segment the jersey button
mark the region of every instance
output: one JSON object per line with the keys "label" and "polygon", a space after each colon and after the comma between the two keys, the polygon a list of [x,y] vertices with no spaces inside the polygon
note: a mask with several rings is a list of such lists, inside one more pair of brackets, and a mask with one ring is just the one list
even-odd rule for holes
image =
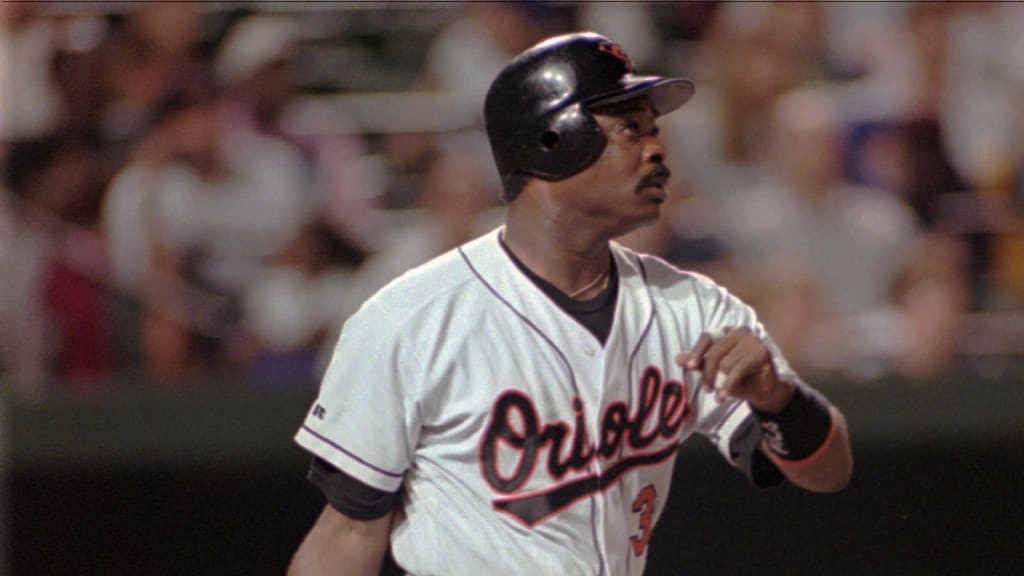
{"label": "jersey button", "polygon": [[585,346],[587,347],[584,347],[583,351],[586,356],[591,357],[595,355],[596,351],[593,347],[589,346]]}

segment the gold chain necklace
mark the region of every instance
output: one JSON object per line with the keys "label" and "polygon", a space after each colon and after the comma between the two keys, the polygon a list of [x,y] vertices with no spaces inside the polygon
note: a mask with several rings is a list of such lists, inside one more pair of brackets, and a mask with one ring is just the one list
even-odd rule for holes
{"label": "gold chain necklace", "polygon": [[[610,268],[600,273],[589,283],[585,286],[572,293],[568,294],[569,298],[575,298],[580,295],[591,289],[603,280],[606,280],[610,270]],[[505,229],[502,228],[499,235],[501,241],[505,243]]]}
{"label": "gold chain necklace", "polygon": [[589,283],[587,285],[572,293],[567,295],[571,298],[575,298],[581,294],[586,292],[599,284],[603,280],[605,280],[609,272],[607,269],[603,271]]}

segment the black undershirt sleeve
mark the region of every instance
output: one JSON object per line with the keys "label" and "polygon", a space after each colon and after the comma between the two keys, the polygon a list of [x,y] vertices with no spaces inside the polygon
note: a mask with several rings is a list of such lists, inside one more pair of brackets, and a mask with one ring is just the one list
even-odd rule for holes
{"label": "black undershirt sleeve", "polygon": [[367,521],[383,517],[396,506],[400,491],[391,493],[374,488],[340,470],[321,458],[314,456],[307,478],[322,491],[330,505],[344,515],[355,520]]}

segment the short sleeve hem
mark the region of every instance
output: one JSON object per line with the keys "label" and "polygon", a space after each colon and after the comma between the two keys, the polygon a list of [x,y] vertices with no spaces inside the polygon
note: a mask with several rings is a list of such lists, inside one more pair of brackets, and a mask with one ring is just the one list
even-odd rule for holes
{"label": "short sleeve hem", "polygon": [[385,492],[394,492],[400,489],[404,476],[402,472],[383,469],[347,450],[342,446],[304,424],[297,433],[294,439],[298,444],[310,452],[357,479],[372,487]]}

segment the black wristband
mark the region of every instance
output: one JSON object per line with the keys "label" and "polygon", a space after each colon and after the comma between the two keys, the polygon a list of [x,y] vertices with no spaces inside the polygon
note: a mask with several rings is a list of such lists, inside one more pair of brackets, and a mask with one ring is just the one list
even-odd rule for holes
{"label": "black wristband", "polygon": [[758,419],[769,450],[780,459],[794,462],[804,460],[815,454],[825,443],[831,435],[833,424],[829,404],[820,393],[806,386],[796,385],[793,397],[780,413],[771,413],[753,409],[754,414]]}

